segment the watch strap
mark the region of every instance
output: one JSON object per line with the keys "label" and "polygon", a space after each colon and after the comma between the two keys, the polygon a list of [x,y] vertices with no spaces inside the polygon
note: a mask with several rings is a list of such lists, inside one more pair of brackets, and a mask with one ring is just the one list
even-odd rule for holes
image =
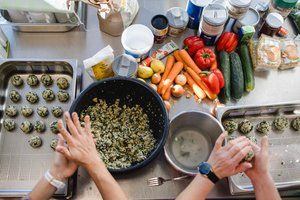
{"label": "watch strap", "polygon": [[44,178],[45,176],[45,178],[50,184],[58,189],[63,188],[65,187],[65,183],[61,182],[62,181],[57,180],[50,174],[49,169],[45,174]]}
{"label": "watch strap", "polygon": [[215,174],[212,170],[207,174],[207,178],[209,179],[215,184],[220,180]]}

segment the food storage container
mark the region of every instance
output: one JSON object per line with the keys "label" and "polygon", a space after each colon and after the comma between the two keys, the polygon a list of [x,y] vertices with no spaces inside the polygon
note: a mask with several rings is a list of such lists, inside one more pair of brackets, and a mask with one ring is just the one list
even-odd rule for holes
{"label": "food storage container", "polygon": [[276,12],[278,13],[285,19],[289,14],[298,1],[299,0],[271,0],[269,6],[269,11],[272,12]]}
{"label": "food storage container", "polygon": [[274,36],[282,25],[283,25],[284,21],[283,17],[278,13],[273,12],[268,14],[264,24],[262,28],[261,29],[260,34],[265,34],[269,36]]}
{"label": "food storage container", "polygon": [[186,10],[188,14],[189,18],[188,27],[192,29],[198,29],[200,21],[202,14],[204,8],[212,2],[212,0],[188,0],[187,3]]}
{"label": "food storage container", "polygon": [[167,17],[169,22],[169,26],[168,35],[172,37],[176,37],[185,30],[189,20],[187,12],[183,9],[179,7],[173,7],[167,11],[166,16]]}
{"label": "food storage container", "polygon": [[234,19],[241,19],[245,15],[249,8],[251,3],[251,0],[228,0],[227,5],[228,12],[230,17]]}
{"label": "food storage container", "polygon": [[228,18],[228,13],[225,6],[224,6],[220,4],[209,4],[209,5],[205,7],[203,12],[202,21],[199,27],[199,31],[198,31],[201,38],[203,38],[206,45],[209,46],[213,45],[222,32],[223,32],[225,24]]}
{"label": "food storage container", "polygon": [[125,29],[123,33],[122,32],[121,41],[122,45],[125,50],[125,53],[130,55],[134,57],[138,62],[148,57],[149,55],[150,49],[152,48],[154,41],[154,37],[151,30],[147,27],[145,25],[139,24],[134,24]]}
{"label": "food storage container", "polygon": [[137,70],[138,68],[138,64],[135,59],[132,56],[125,54],[121,55],[118,55],[120,56],[116,57],[112,64],[112,69],[114,73],[115,76],[132,77],[136,77]]}
{"label": "food storage container", "polygon": [[259,14],[255,9],[251,8],[250,7],[246,14],[243,18],[236,21],[232,28],[233,32],[238,33],[239,29],[243,26],[253,26],[255,28],[258,24],[260,20],[260,18]]}

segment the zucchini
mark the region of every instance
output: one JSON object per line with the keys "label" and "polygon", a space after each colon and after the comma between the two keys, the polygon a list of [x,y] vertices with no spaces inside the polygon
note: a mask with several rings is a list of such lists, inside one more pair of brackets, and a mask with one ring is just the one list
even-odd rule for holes
{"label": "zucchini", "polygon": [[221,51],[218,56],[219,64],[219,68],[223,74],[225,84],[221,91],[219,95],[219,98],[221,102],[225,103],[230,100],[231,97],[230,92],[231,88],[230,90],[230,64],[229,55],[227,52],[223,51]]}
{"label": "zucchini", "polygon": [[235,52],[234,52],[230,54],[230,65],[231,77],[230,81],[231,85],[231,97],[237,100],[241,98],[242,98],[244,90],[244,78],[242,64],[239,55]]}
{"label": "zucchini", "polygon": [[249,50],[247,45],[241,45],[240,48],[240,56],[242,64],[244,76],[244,78],[245,86],[244,84],[245,90],[246,92],[250,92],[254,89],[255,85],[255,82],[253,68],[252,59],[251,59]]}

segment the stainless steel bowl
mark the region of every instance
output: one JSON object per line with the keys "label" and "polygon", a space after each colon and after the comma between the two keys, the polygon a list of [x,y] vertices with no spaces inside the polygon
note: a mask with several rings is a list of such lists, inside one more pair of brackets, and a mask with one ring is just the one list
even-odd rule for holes
{"label": "stainless steel bowl", "polygon": [[[198,111],[192,111],[190,112],[184,112],[179,114],[172,119],[170,125],[169,134],[164,149],[165,154],[166,158],[171,165],[177,170],[190,175],[194,175],[198,173],[197,166],[199,163],[207,160],[212,150],[216,140],[219,136],[224,130],[220,122],[211,115],[207,113]],[[193,139],[189,138],[191,136],[195,137]],[[184,140],[183,137],[187,137]],[[184,163],[183,161],[188,161]]]}

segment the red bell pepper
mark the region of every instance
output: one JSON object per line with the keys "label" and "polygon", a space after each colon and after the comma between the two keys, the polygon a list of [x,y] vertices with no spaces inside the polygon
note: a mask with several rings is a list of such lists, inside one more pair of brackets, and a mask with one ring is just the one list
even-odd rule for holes
{"label": "red bell pepper", "polygon": [[224,87],[225,83],[224,78],[222,72],[218,69],[213,69],[212,72],[213,73],[216,75],[219,81],[219,88],[222,89]]}
{"label": "red bell pepper", "polygon": [[188,37],[184,40],[185,50],[186,48],[190,56],[194,56],[195,53],[200,49],[204,48],[204,43],[203,39],[197,36],[192,36]]}
{"label": "red bell pepper", "polygon": [[235,50],[238,44],[238,38],[237,34],[230,32],[224,32],[220,37],[217,42],[217,50],[220,51],[225,51],[229,53],[230,53]]}
{"label": "red bell pepper", "polygon": [[209,69],[215,61],[216,60],[216,56],[214,52],[209,48],[203,48],[199,50],[195,53],[194,60],[195,62],[201,70]]}

